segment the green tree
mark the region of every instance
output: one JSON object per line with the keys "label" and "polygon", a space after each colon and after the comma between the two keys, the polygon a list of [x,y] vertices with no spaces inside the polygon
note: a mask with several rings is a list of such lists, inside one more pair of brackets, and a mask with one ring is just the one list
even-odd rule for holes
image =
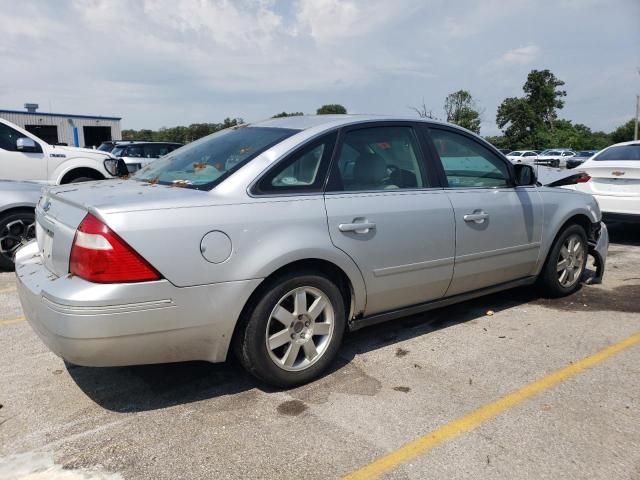
{"label": "green tree", "polygon": [[302,112],[287,112],[283,111],[272,116],[271,118],[281,118],[293,116],[302,116],[305,114]]}
{"label": "green tree", "polygon": [[[503,131],[511,148],[539,148],[549,145],[559,145],[555,143],[547,143],[554,138],[552,132],[557,126],[557,110],[563,108],[566,91],[558,89],[565,84],[547,69],[545,70],[533,70],[528,74],[526,82],[523,86],[524,96],[506,98],[497,109],[496,122]],[[566,124],[562,124],[562,131],[558,135],[568,136],[567,132],[573,129]]]}
{"label": "green tree", "polygon": [[322,106],[318,108],[316,113],[319,115],[324,114],[346,114],[347,112],[346,108],[339,104],[328,104]]}
{"label": "green tree", "polygon": [[506,141],[510,148],[516,149],[525,147],[534,148],[530,146],[537,144],[534,140],[540,123],[528,102],[523,98],[510,97],[504,100],[498,108],[496,119],[498,127],[503,130]]}
{"label": "green tree", "polygon": [[244,121],[240,118],[226,118],[220,123],[195,123],[188,126],[162,127],[157,131],[153,131],[149,129],[136,130],[128,129],[122,131],[122,139],[127,140],[142,140],[165,141],[187,143],[224,129],[239,125]]}
{"label": "green tree", "polygon": [[558,89],[566,83],[559,79],[549,70],[544,70],[532,70],[528,75],[527,80],[523,87],[525,94],[525,98],[532,109],[536,117],[542,121],[546,127],[553,129],[555,121],[557,118],[557,110],[561,109],[565,106],[563,98],[567,95],[566,91]]}
{"label": "green tree", "polygon": [[635,140],[634,139],[635,119],[632,119],[620,126],[613,131],[610,136],[613,143],[616,143]]}
{"label": "green tree", "polygon": [[465,90],[460,90],[448,95],[445,100],[444,107],[447,122],[453,123],[476,133],[480,133],[480,125],[481,123],[480,112],[475,101],[470,93]]}

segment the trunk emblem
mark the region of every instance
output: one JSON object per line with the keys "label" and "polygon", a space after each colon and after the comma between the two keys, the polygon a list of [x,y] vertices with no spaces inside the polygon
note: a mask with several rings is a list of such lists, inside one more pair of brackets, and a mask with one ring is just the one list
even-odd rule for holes
{"label": "trunk emblem", "polygon": [[614,171],[610,173],[615,176],[620,176],[625,175],[625,172],[621,171]]}

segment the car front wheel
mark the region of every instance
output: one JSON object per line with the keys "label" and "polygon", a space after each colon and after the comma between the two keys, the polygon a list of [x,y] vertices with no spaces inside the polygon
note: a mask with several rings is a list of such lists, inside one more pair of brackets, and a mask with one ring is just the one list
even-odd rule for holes
{"label": "car front wheel", "polygon": [[541,285],[546,294],[553,297],[559,297],[568,295],[579,289],[580,281],[586,266],[588,250],[587,238],[584,229],[578,225],[570,225],[558,236],[550,252],[539,279]]}
{"label": "car front wheel", "polygon": [[338,287],[325,276],[310,272],[288,274],[269,283],[248,314],[243,327],[234,341],[235,352],[245,368],[260,380],[278,387],[288,388],[309,382],[321,374],[334,359],[340,346],[345,328],[345,313],[343,297]]}

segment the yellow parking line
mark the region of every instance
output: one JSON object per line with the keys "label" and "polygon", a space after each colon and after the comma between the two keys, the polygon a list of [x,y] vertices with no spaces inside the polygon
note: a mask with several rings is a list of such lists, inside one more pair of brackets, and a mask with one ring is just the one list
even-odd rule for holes
{"label": "yellow parking line", "polygon": [[0,324],[3,325],[18,323],[24,321],[25,321],[25,317],[18,317],[20,318],[5,320],[0,320]]}
{"label": "yellow parking line", "polygon": [[5,293],[12,293],[17,291],[18,290],[14,287],[9,288],[1,289],[0,290],[0,294]]}
{"label": "yellow parking line", "polygon": [[375,478],[414,458],[431,450],[441,444],[452,439],[465,432],[469,432],[497,415],[542,392],[565,380],[570,378],[620,352],[627,348],[640,343],[640,332],[566,367],[556,371],[501,398],[447,424],[417,439],[357,470],[343,477],[348,480]]}

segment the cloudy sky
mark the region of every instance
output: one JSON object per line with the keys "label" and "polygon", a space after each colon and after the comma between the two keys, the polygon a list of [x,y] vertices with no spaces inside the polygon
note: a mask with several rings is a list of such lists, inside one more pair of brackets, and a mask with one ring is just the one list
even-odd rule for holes
{"label": "cloudy sky", "polygon": [[122,0],[0,0],[0,109],[21,109],[24,102],[39,102],[42,111],[122,116],[123,128],[155,128],[200,122],[217,122],[228,116],[257,120],[284,110],[312,113],[323,103],[342,103],[350,112],[415,115],[408,107],[424,104],[440,118],[445,95],[459,89],[470,90],[484,110],[481,134],[498,134],[495,119],[496,106],[507,96],[519,96],[529,70],[549,68],[566,83],[566,105],[561,116],[597,129],[611,130],[634,115],[635,95],[640,92],[640,0]]}

